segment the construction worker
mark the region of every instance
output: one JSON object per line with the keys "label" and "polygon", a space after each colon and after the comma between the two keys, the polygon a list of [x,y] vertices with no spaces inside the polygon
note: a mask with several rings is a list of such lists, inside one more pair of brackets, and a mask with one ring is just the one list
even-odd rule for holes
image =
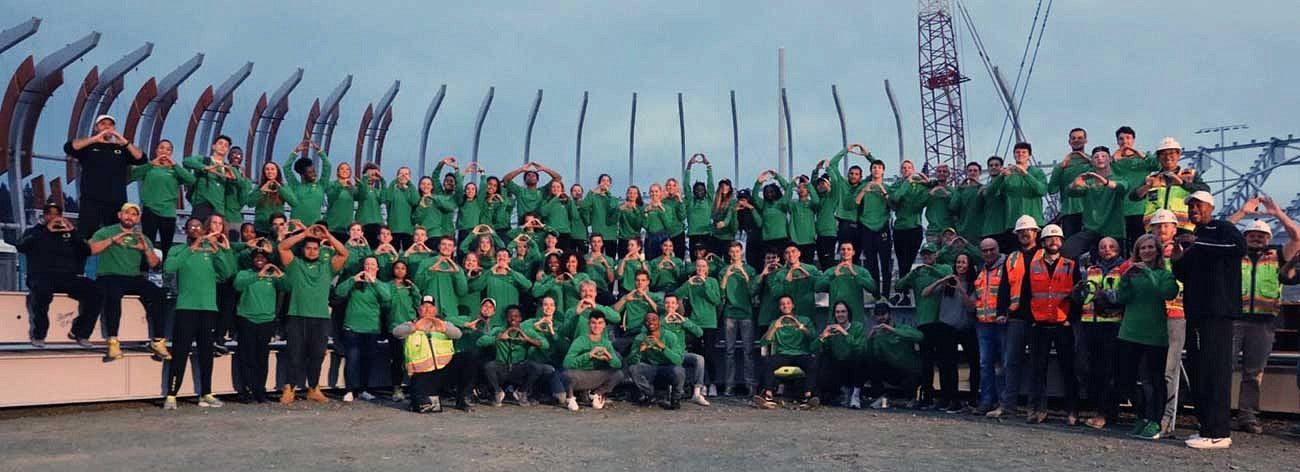
{"label": "construction worker", "polygon": [[1016,222],[1014,228],[1020,249],[1007,255],[1003,264],[997,298],[997,317],[1005,319],[1007,325],[1003,350],[1003,367],[1005,374],[1005,381],[1000,406],[985,415],[996,419],[1006,414],[1016,414],[1020,384],[1022,376],[1028,326],[1032,318],[1029,303],[1021,303],[1029,300],[1026,296],[1027,289],[1028,265],[1040,250],[1038,243],[1039,227],[1032,216],[1022,215]]}
{"label": "construction worker", "polygon": [[1025,282],[1022,286],[1025,290],[1021,301],[1029,303],[1033,321],[1029,336],[1032,377],[1028,423],[1035,424],[1043,422],[1046,418],[1047,395],[1046,391],[1048,360],[1050,353],[1054,347],[1058,359],[1065,390],[1067,424],[1074,426],[1077,422],[1078,383],[1074,373],[1074,337],[1069,321],[1077,320],[1073,312],[1069,295],[1079,279],[1075,261],[1064,257],[1060,253],[1064,238],[1063,232],[1058,225],[1047,225],[1042,230],[1041,237],[1042,251],[1038,252],[1030,261]]}
{"label": "construction worker", "polygon": [[[1181,380],[1183,352],[1186,336],[1186,320],[1184,316],[1182,297],[1182,283],[1178,282],[1179,292],[1173,299],[1166,301],[1166,315],[1168,348],[1165,367],[1166,399],[1165,410],[1161,423],[1161,436],[1173,437],[1179,403],[1179,391]],[[1150,221],[1150,233],[1156,236],[1162,248],[1166,268],[1172,270],[1170,255],[1175,242],[1174,238],[1178,231],[1178,220],[1171,210],[1162,209],[1156,211]]]}
{"label": "construction worker", "polygon": [[456,382],[456,377],[465,375],[465,360],[457,355],[453,342],[462,336],[461,330],[453,323],[439,318],[437,305],[432,297],[426,295],[422,299],[419,309],[419,318],[414,321],[406,322],[394,327],[391,333],[395,338],[403,340],[407,371],[410,376],[410,411],[421,413],[441,413],[442,409],[439,393],[443,385]]}
{"label": "construction worker", "polygon": [[1086,387],[1087,395],[1098,415],[1087,420],[1085,425],[1097,429],[1104,428],[1108,420],[1114,419],[1117,405],[1102,403],[1109,397],[1114,386],[1115,341],[1124,312],[1124,307],[1118,304],[1115,296],[1121,278],[1128,268],[1127,260],[1121,254],[1119,242],[1115,238],[1105,237],[1098,244],[1097,250],[1079,261],[1082,281],[1074,290],[1075,300],[1080,304],[1080,321],[1074,325],[1080,382]]}
{"label": "construction worker", "polygon": [[985,238],[979,245],[982,263],[976,276],[974,287],[976,318],[976,333],[979,345],[981,389],[978,393],[977,414],[985,414],[1001,408],[997,407],[1005,381],[1005,369],[998,371],[997,365],[1002,363],[1004,346],[1007,328],[1007,316],[998,316],[997,309],[998,294],[1002,283],[1002,269],[1006,257],[999,253],[997,241],[991,238]]}
{"label": "construction worker", "polygon": [[1242,293],[1242,318],[1234,322],[1234,354],[1242,353],[1242,374],[1239,387],[1237,429],[1254,434],[1263,433],[1257,417],[1260,410],[1260,383],[1274,343],[1274,332],[1278,324],[1282,297],[1282,284],[1297,284],[1295,269],[1296,252],[1300,250],[1300,229],[1279,206],[1268,197],[1257,197],[1251,199],[1226,221],[1236,224],[1247,214],[1258,214],[1274,216],[1288,232],[1288,242],[1282,252],[1270,248],[1272,229],[1268,223],[1257,219],[1249,223],[1243,233],[1246,240],[1247,252],[1241,261]]}
{"label": "construction worker", "polygon": [[1150,166],[1154,167],[1143,183],[1136,187],[1128,197],[1132,200],[1146,200],[1145,220],[1147,224],[1157,209],[1167,209],[1173,211],[1179,222],[1180,230],[1192,231],[1195,225],[1189,221],[1188,207],[1183,201],[1191,194],[1198,191],[1209,191],[1209,187],[1203,181],[1195,169],[1178,167],[1178,161],[1182,154],[1182,147],[1173,137],[1164,137],[1156,150],[1157,158]]}

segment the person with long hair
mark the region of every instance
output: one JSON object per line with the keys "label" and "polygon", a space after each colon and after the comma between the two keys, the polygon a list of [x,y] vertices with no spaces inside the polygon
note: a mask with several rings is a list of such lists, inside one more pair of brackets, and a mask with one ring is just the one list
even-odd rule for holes
{"label": "person with long hair", "polygon": [[589,239],[590,250],[583,264],[584,271],[597,286],[603,300],[607,303],[613,303],[613,294],[616,280],[615,263],[614,259],[608,255],[608,248],[613,246],[613,242],[607,243],[607,239],[594,231]]}
{"label": "person with long hair", "polygon": [[675,247],[672,239],[663,239],[660,245],[660,256],[648,261],[648,270],[651,276],[651,290],[658,292],[666,292],[676,288],[684,277],[693,272],[681,259],[675,256]]}
{"label": "person with long hair", "polygon": [[513,202],[503,194],[500,179],[494,176],[489,176],[481,180],[486,212],[485,224],[489,224],[497,233],[499,238],[503,240],[509,240],[507,235],[512,227],[511,218],[514,207]]}
{"label": "person with long hair", "polygon": [[444,166],[456,167],[454,158],[446,157],[435,168],[432,176],[421,177],[419,184],[419,190],[420,196],[413,217],[417,223],[425,228],[430,238],[435,239],[447,236],[453,236],[454,230],[453,217],[456,211],[454,196],[455,182],[455,172],[451,172],[452,179],[451,183],[452,191],[446,191],[446,181],[440,189],[437,185],[436,180],[441,173]]}
{"label": "person with long hair", "polygon": [[252,267],[236,273],[233,286],[240,293],[236,323],[239,340],[237,358],[241,384],[239,391],[240,397],[245,402],[265,403],[269,401],[267,394],[268,362],[270,351],[269,344],[276,330],[277,299],[285,287],[282,270],[268,262],[269,254],[256,249],[252,254]]}
{"label": "person with long hair", "polygon": [[1118,301],[1125,305],[1125,313],[1120,325],[1116,347],[1119,361],[1115,389],[1106,405],[1118,405],[1118,397],[1121,392],[1131,391],[1141,373],[1144,379],[1152,379],[1142,383],[1142,409],[1129,436],[1150,440],[1159,439],[1165,400],[1164,368],[1167,345],[1167,335],[1165,302],[1174,298],[1178,293],[1178,287],[1173,274],[1165,267],[1163,252],[1156,235],[1146,234],[1137,239],[1129,267],[1121,278],[1117,292]]}
{"label": "person with long hair", "polygon": [[[950,351],[938,358],[945,360],[947,365],[940,361],[939,368],[942,386],[944,382],[943,375],[951,375],[954,385],[959,381],[957,367],[958,360],[957,348],[960,344],[967,364],[972,391],[978,392],[980,382],[978,356],[978,347],[974,345],[973,336],[969,336],[973,329],[974,316],[973,309],[975,303],[973,281],[974,273],[969,255],[964,253],[958,255],[951,267],[951,274],[945,278],[932,283],[922,291],[922,296],[939,296],[938,322],[951,330],[947,333],[952,341],[938,347],[940,351]],[[952,398],[946,405],[936,405],[936,409],[940,409],[949,413],[957,413],[965,409],[961,402]]]}
{"label": "person with long hair", "polygon": [[[164,265],[164,272],[176,274],[178,291],[171,339],[173,343],[166,384],[167,391],[163,406],[167,410],[177,409],[176,397],[180,389],[193,345],[197,346],[199,407],[220,407],[224,404],[212,394],[213,333],[219,318],[217,311],[217,283],[231,276],[236,270],[228,239],[224,232],[210,232],[200,220],[192,218],[186,222],[187,245],[173,247]],[[211,218],[220,217],[214,214]]]}
{"label": "person with long hair", "polygon": [[393,329],[404,323],[413,322],[418,316],[418,308],[421,297],[419,290],[409,277],[410,273],[410,267],[405,260],[398,260],[392,264],[392,279],[390,283],[393,293],[390,303],[385,311],[384,323],[385,335],[388,340],[388,351],[390,363],[390,377],[393,388],[392,401],[397,402],[403,402],[406,398],[403,384],[407,376],[403,365],[404,355],[402,342],[391,334]]}
{"label": "person with long hair", "polygon": [[361,195],[361,186],[354,177],[351,165],[345,162],[341,162],[335,168],[334,179],[328,182],[326,187],[327,209],[324,217],[325,225],[336,238],[342,240],[347,238],[348,229],[351,224],[355,222],[355,204]]}
{"label": "person with long hair", "polygon": [[650,199],[642,209],[644,222],[645,236],[645,249],[647,257],[651,259],[656,259],[660,256],[664,241],[670,239],[668,231],[671,220],[676,217],[676,212],[668,203],[669,197],[664,187],[657,183],[652,183],[649,188]]}
{"label": "person with long hair", "polygon": [[645,225],[645,215],[643,207],[644,204],[640,188],[635,185],[628,185],[623,202],[617,207],[618,225],[618,245],[616,250],[617,254],[627,254],[630,240],[640,240],[641,232]]}
{"label": "person with long hair", "polygon": [[380,173],[380,168],[378,164],[371,162],[365,164],[362,175],[356,184],[358,188],[358,193],[356,215],[356,221],[362,225],[367,240],[370,244],[371,249],[376,249],[379,243],[378,238],[380,227],[384,225],[385,219],[381,211],[381,202],[382,194],[386,186],[385,180]]}
{"label": "person with long hair", "polygon": [[619,202],[610,192],[612,178],[607,174],[601,174],[598,178],[597,185],[590,189],[580,205],[585,219],[589,225],[592,236],[599,235],[605,244],[603,245],[604,255],[611,258],[617,257],[619,253],[617,242],[619,237]]}
{"label": "person with long hair", "polygon": [[537,210],[539,216],[545,224],[547,229],[555,234],[557,238],[557,248],[567,253],[573,251],[572,228],[574,224],[571,217],[574,212],[575,203],[565,191],[563,182],[559,180],[552,180],[548,186],[546,197],[541,201]]}
{"label": "person with long hair", "polygon": [[558,280],[562,295],[561,299],[556,301],[562,314],[574,307],[579,299],[580,285],[585,281],[591,280],[591,276],[586,272],[585,259],[577,253],[568,253],[561,256],[563,267],[562,276]]}
{"label": "person with long hair", "polygon": [[663,216],[666,236],[674,242],[675,256],[683,260],[686,256],[686,231],[684,199],[681,184],[675,177],[669,177],[664,184],[664,194],[663,203],[667,211]]}
{"label": "person with long hair", "polygon": [[832,321],[818,335],[816,349],[821,364],[818,370],[821,375],[819,380],[821,392],[840,392],[840,406],[856,409],[861,409],[861,391],[865,378],[860,359],[861,352],[865,346],[865,331],[862,323],[854,323],[848,304],[841,301],[834,304],[832,310]]}
{"label": "person with long hair", "polygon": [[488,222],[487,206],[479,185],[473,181],[460,184],[471,172],[477,171],[482,173],[482,169],[474,162],[470,162],[456,177],[458,182],[453,197],[457,209],[456,228],[456,235],[457,241],[463,241],[468,238],[475,228]]}
{"label": "person with long hair", "polygon": [[412,243],[413,227],[414,223],[412,215],[414,207],[419,203],[419,194],[411,180],[411,171],[409,167],[404,166],[398,169],[396,178],[384,189],[381,198],[387,211],[386,216],[386,221],[393,234],[395,248],[399,251],[405,251]]}
{"label": "person with long hair", "polygon": [[267,161],[260,170],[258,185],[249,191],[244,203],[254,207],[254,229],[259,236],[266,237],[272,234],[271,221],[271,215],[283,213],[287,192],[280,166],[272,161]]}
{"label": "person with long hair", "polygon": [[172,159],[173,145],[169,140],[163,139],[156,145],[153,159],[145,164],[132,167],[130,173],[130,180],[140,182],[139,195],[143,210],[141,217],[141,224],[144,237],[148,238],[165,255],[169,253],[176,231],[176,209],[181,186],[194,186],[196,177],[183,166],[178,166]]}
{"label": "person with long hair", "polygon": [[733,185],[729,179],[723,179],[718,182],[717,189],[713,197],[710,212],[711,227],[710,232],[710,237],[713,242],[713,246],[709,248],[713,254],[723,254],[727,252],[731,243],[735,242],[738,229],[735,192]]}

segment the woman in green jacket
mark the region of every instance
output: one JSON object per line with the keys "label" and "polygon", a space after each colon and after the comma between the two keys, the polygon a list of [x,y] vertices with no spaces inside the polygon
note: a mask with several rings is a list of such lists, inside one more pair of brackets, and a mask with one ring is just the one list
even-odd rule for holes
{"label": "woman in green jacket", "polygon": [[[695,259],[694,264],[694,273],[674,292],[684,296],[690,309],[688,319],[702,330],[698,345],[693,344],[695,352],[703,357],[705,369],[716,369],[718,359],[714,355],[717,342],[717,333],[719,312],[722,302],[722,293],[718,280],[710,275],[710,263],[704,259]],[[713,375],[707,375],[706,385],[710,386],[710,390],[716,396],[716,381]]]}
{"label": "woman in green jacket", "polygon": [[618,200],[610,194],[611,178],[608,174],[600,174],[597,186],[590,190],[582,201],[581,208],[590,227],[591,234],[602,236],[605,243],[603,247],[604,255],[611,258],[618,257],[619,253],[617,242],[619,238],[618,210],[619,204]]}
{"label": "woman in green jacket", "polygon": [[406,322],[412,322],[418,318],[418,308],[421,298],[420,291],[409,278],[410,268],[405,260],[398,260],[392,264],[393,279],[390,283],[393,291],[392,299],[385,312],[384,335],[387,337],[390,363],[389,369],[391,382],[394,387],[392,401],[397,402],[406,401],[402,386],[406,377],[404,343],[399,340],[391,334],[394,328]]}
{"label": "woman in green jacket", "polygon": [[548,185],[546,197],[542,201],[538,208],[538,215],[545,224],[547,229],[554,231],[558,240],[557,247],[566,252],[573,252],[573,240],[571,236],[573,223],[571,218],[574,202],[565,191],[563,183],[558,180],[552,180]]}
{"label": "woman in green jacket", "polygon": [[280,166],[272,161],[268,161],[262,167],[257,187],[247,192],[244,203],[253,207],[255,212],[254,229],[259,236],[266,237],[270,235],[272,230],[270,219],[274,214],[283,214],[286,201],[285,195],[286,191]]}
{"label": "woman in green jacket", "polygon": [[865,331],[861,322],[855,322],[847,304],[843,302],[837,302],[833,305],[832,314],[834,322],[827,325],[818,336],[815,348],[820,356],[823,368],[819,368],[820,378],[820,391],[833,393],[840,392],[840,406],[856,409],[861,409],[860,389],[865,380],[865,373],[862,367],[862,353],[865,348]]}
{"label": "woman in green jacket", "polygon": [[618,244],[616,250],[618,254],[626,254],[630,240],[640,240],[642,230],[645,224],[645,215],[643,211],[643,200],[639,187],[630,184],[627,189],[625,199],[617,208],[618,222]]}
{"label": "woman in green jacket", "polygon": [[492,226],[502,240],[509,240],[508,234],[512,226],[511,217],[513,210],[513,205],[510,199],[502,193],[500,180],[495,175],[482,180],[486,210],[486,223]]}
{"label": "woman in green jacket", "polygon": [[[456,224],[457,232],[456,236],[458,241],[464,241],[473,231],[477,226],[489,223],[488,219],[487,206],[480,191],[479,185],[473,182],[466,182],[463,186],[458,185],[456,193],[453,198],[458,212]],[[473,165],[466,167],[466,174],[472,169]]]}
{"label": "woman in green jacket", "polygon": [[385,219],[381,211],[381,198],[386,185],[384,180],[380,173],[380,168],[378,164],[372,162],[366,164],[360,178],[356,184],[360,188],[355,217],[356,221],[362,224],[366,238],[373,249],[377,247],[380,228],[384,223]]}
{"label": "woman in green jacket", "polygon": [[665,235],[674,242],[674,255],[679,258],[686,258],[686,238],[685,211],[684,199],[680,182],[675,178],[670,177],[665,182],[663,203],[667,210],[664,216]]}
{"label": "woman in green jacket", "polygon": [[810,188],[808,178],[804,176],[800,176],[785,183],[785,190],[788,197],[789,221],[789,231],[790,241],[799,247],[800,251],[811,262],[816,253],[818,211],[820,207],[820,197]]}
{"label": "woman in green jacket", "polygon": [[[1125,305],[1125,312],[1119,328],[1116,359],[1126,360],[1118,364],[1115,387],[1104,408],[1106,417],[1115,418],[1119,397],[1133,389],[1140,372],[1150,379],[1163,379],[1168,342],[1166,301],[1174,299],[1178,292],[1178,285],[1172,273],[1165,269],[1162,247],[1154,234],[1144,234],[1137,239],[1130,268],[1122,275],[1116,295],[1117,301]],[[1133,437],[1152,440],[1159,439],[1166,398],[1166,385],[1164,381],[1142,382],[1143,410],[1130,433]],[[1088,425],[1096,427],[1105,427],[1105,417],[1098,422],[1090,419]]]}
{"label": "woman in green jacket", "polygon": [[168,254],[175,235],[176,221],[176,209],[179,198],[179,191],[182,185],[191,186],[195,184],[195,177],[190,171],[172,161],[172,143],[164,138],[155,148],[155,158],[147,164],[133,167],[130,173],[131,180],[140,182],[139,194],[143,209],[141,224],[143,233],[164,255]]}
{"label": "woman in green jacket", "polygon": [[347,298],[342,335],[342,340],[345,347],[345,358],[350,360],[345,364],[345,374],[348,393],[343,397],[343,402],[352,402],[356,396],[368,401],[375,398],[369,392],[370,367],[377,355],[380,332],[380,315],[382,308],[391,304],[393,292],[390,285],[378,279],[378,260],[373,256],[367,256],[362,263],[362,269],[353,276],[340,281],[335,291],[335,296]]}
{"label": "woman in green jacket", "polygon": [[[686,234],[690,239],[690,248],[692,252],[702,247],[712,250],[716,245],[713,241],[712,234],[713,230],[712,211],[713,199],[716,192],[712,167],[703,154],[695,154],[691,159],[684,170],[683,181],[692,185],[692,192],[685,198],[684,209],[687,228]],[[703,163],[706,167],[706,180],[702,182],[693,182],[690,168],[697,163]]]}
{"label": "woman in green jacket", "polygon": [[436,190],[434,181],[431,177],[425,176],[420,179],[418,186],[420,195],[413,213],[413,220],[425,229],[430,239],[435,240],[444,236],[451,236],[453,228],[451,220],[456,208],[455,203],[451,197]]}
{"label": "woman in green jacket", "polygon": [[411,246],[413,239],[414,222],[412,216],[414,206],[418,204],[419,194],[415,187],[411,182],[411,172],[410,167],[399,167],[396,179],[385,188],[381,198],[387,210],[387,223],[393,234],[395,247],[400,251],[404,251]]}
{"label": "woman in green jacket", "polygon": [[351,167],[347,162],[337,164],[335,171],[335,180],[328,182],[326,186],[327,209],[324,217],[326,226],[336,239],[344,240],[349,227],[355,220],[355,202],[362,197],[361,192],[365,191],[363,186],[357,184],[353,177]]}
{"label": "woman in green jacket", "polygon": [[711,253],[721,255],[726,254],[730,245],[735,239],[738,228],[736,213],[735,191],[730,179],[722,179],[718,183],[711,207],[711,238],[714,244],[709,248]]}

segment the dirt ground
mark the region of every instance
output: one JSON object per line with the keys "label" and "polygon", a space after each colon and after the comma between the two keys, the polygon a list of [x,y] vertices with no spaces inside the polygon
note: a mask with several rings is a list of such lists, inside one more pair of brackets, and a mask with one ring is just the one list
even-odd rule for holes
{"label": "dirt ground", "polygon": [[1286,422],[1272,422],[1266,435],[1234,434],[1234,446],[1228,451],[1198,451],[1185,448],[1180,440],[1141,441],[1124,437],[1126,425],[1104,433],[1064,426],[1058,417],[1048,424],[1028,427],[1020,418],[995,421],[972,416],[900,410],[858,411],[827,407],[811,411],[758,411],[737,399],[720,398],[709,408],[687,405],[677,412],[614,402],[602,412],[586,408],[576,413],[549,406],[494,408],[484,405],[471,415],[450,409],[442,414],[415,415],[387,402],[316,405],[301,402],[291,407],[227,403],[222,409],[201,409],[184,398],[179,411],[165,412],[149,401],[0,411],[0,471],[212,470],[718,470],[1052,470],[1250,470],[1269,471],[1296,470],[1300,440],[1283,434]]}

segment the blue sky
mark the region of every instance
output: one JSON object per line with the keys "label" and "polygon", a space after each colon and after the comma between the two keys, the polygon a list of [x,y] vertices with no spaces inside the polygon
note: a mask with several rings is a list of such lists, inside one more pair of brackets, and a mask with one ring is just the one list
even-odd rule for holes
{"label": "blue sky", "polygon": [[[351,145],[366,103],[377,102],[394,79],[402,82],[385,151],[386,172],[417,160],[422,118],[440,83],[448,86],[447,98],[431,132],[429,155],[469,158],[475,114],[489,85],[497,91],[483,134],[479,160],[496,175],[521,164],[527,113],[537,89],[546,90],[533,141],[533,157],[566,174],[572,173],[577,112],[583,90],[591,93],[584,136],[582,185],[589,186],[599,171],[614,174],[617,188],[625,185],[630,94],[638,92],[636,183],[642,184],[679,174],[676,92],[685,94],[687,153],[702,152],[713,158],[719,177],[733,175],[728,90],[736,90],[740,117],[742,181],[748,183],[763,169],[775,167],[777,119],[776,49],[785,46],[796,168],[803,173],[839,148],[839,131],[829,87],[837,83],[846,111],[850,142],[861,142],[892,163],[898,159],[894,125],[881,81],[889,78],[900,102],[908,158],[919,157],[921,143],[915,2],[679,2],[675,1],[425,2],[133,2],[127,7],[99,2],[6,0],[6,27],[33,15],[45,20],[38,34],[0,56],[0,69],[7,77],[29,53],[40,58],[94,29],[103,33],[99,46],[65,71],[65,85],[50,101],[38,134],[37,152],[54,155],[62,141],[74,91],[92,65],[107,65],[148,40],[156,44],[153,56],[126,77],[126,90],[112,111],[124,117],[131,97],[149,76],[162,76],[197,52],[207,54],[202,68],[182,86],[164,134],[175,141],[184,137],[185,122],[202,87],[220,82],[247,60],[255,63],[253,73],[240,89],[225,131],[242,144],[256,97],[273,91],[297,66],[306,71],[292,97],[275,154],[282,157],[297,139],[313,99],[325,97],[346,74],[355,75],[335,137],[334,156],[352,157]],[[1066,153],[1066,131],[1078,125],[1091,131],[1091,144],[1113,144],[1112,131],[1124,123],[1137,129],[1140,148],[1153,148],[1161,135],[1174,135],[1188,147],[1215,144],[1218,136],[1192,135],[1195,128],[1245,122],[1252,128],[1229,137],[1245,140],[1296,133],[1292,118],[1300,99],[1290,81],[1300,70],[1290,58],[1300,47],[1300,41],[1291,31],[1300,6],[1289,1],[1253,0],[1248,8],[1217,1],[1154,1],[1074,0],[1054,3],[1022,112],[1025,132],[1041,160],[1055,160]],[[968,156],[981,159],[994,152],[1003,116],[990,80],[980,64],[964,27],[959,28],[965,84]],[[1014,77],[1036,1],[967,2],[994,63]],[[1296,188],[1275,177],[1269,189],[1288,202]],[[1254,156],[1240,153],[1232,157],[1245,169]]]}

